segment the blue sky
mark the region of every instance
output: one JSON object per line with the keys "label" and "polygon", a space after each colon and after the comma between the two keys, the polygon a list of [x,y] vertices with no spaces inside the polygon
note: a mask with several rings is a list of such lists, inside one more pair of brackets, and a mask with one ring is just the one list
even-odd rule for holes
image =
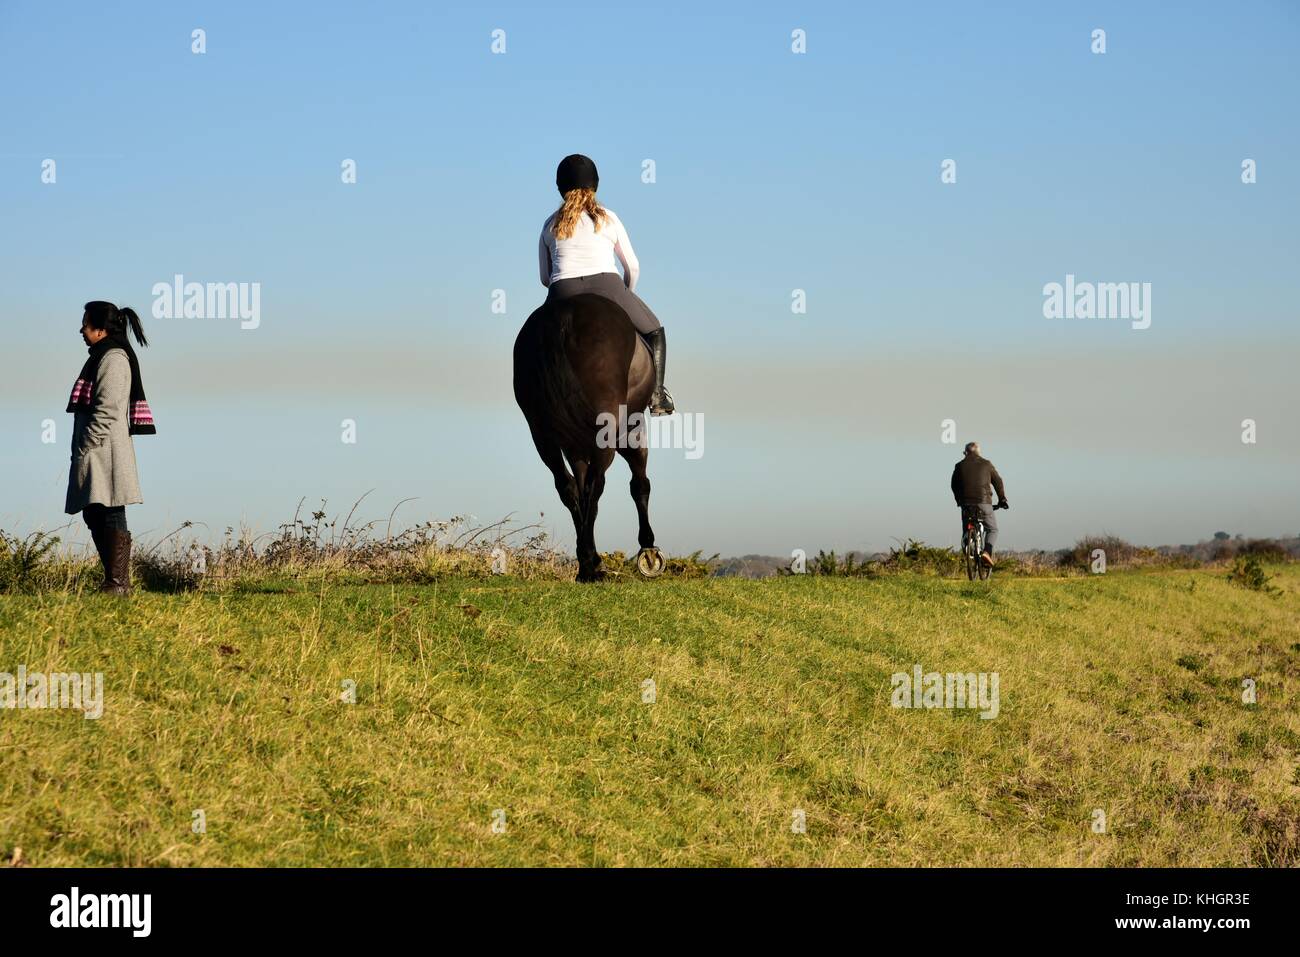
{"label": "blue sky", "polygon": [[[555,203],[553,167],[566,152],[585,151],[600,164],[602,199],[624,219],[642,263],[641,293],[670,330],[670,384],[681,408],[705,417],[705,455],[694,462],[669,449],[652,452],[652,519],[664,548],[730,553],[885,547],[901,536],[953,543],[957,525],[946,482],[960,448],[940,442],[942,419],[955,418],[959,443],[976,437],[1005,475],[1013,510],[1001,520],[1006,547],[1058,546],[1099,530],[1146,542],[1194,541],[1219,529],[1258,535],[1300,531],[1294,480],[1300,452],[1293,385],[1297,345],[1298,8],[1292,4],[756,4],[558,5],[44,3],[0,2],[0,274],[7,299],[0,422],[1,528],[59,525],[71,421],[61,409],[85,353],[75,333],[82,302],[100,297],[138,308],[153,342],[141,360],[160,435],[137,440],[146,503],[130,510],[138,534],[161,536],[184,520],[273,529],[303,496],[344,510],[366,491],[370,518],[415,495],[400,518],[544,516],[563,542],[573,536],[510,393],[510,350],[516,330],[545,294],[536,277],[536,233]],[[1092,281],[1152,283],[1153,325],[1137,332],[1121,321],[1044,319],[1041,288],[1070,274]],[[178,273],[200,282],[260,282],[262,323],[150,318],[151,286]],[[619,462],[603,499],[598,544],[634,548],[636,522]],[[1240,442],[1241,420],[1258,421],[1257,444]],[[358,421],[357,444],[340,442],[342,419]],[[1258,183],[1241,184],[1242,159],[1258,162]],[[791,290],[806,290],[808,313],[791,314]],[[344,158],[358,162],[357,184],[340,183]],[[790,52],[794,28],[807,31],[807,54]],[[192,29],[207,31],[207,53],[191,53]],[[939,182],[944,159],[957,161],[957,183]],[[44,418],[61,429],[53,446],[40,442]],[[1106,30],[1106,54],[1089,51],[1094,28]],[[40,182],[44,159],[57,161],[57,183]],[[489,311],[494,289],[506,290],[506,314]],[[506,54],[489,51],[496,28],[506,31]],[[656,161],[656,183],[641,182],[642,160]]]}

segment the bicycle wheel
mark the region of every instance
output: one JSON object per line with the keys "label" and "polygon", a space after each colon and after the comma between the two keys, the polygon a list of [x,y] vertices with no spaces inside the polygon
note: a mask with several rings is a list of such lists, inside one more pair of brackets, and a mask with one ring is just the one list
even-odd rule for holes
{"label": "bicycle wheel", "polygon": [[974,581],[977,577],[979,561],[976,537],[973,533],[969,532],[963,537],[963,549],[968,580]]}
{"label": "bicycle wheel", "polygon": [[991,577],[992,566],[985,564],[980,556],[983,554],[985,538],[982,523],[980,529],[978,554],[977,555],[977,572],[980,580],[987,580]]}

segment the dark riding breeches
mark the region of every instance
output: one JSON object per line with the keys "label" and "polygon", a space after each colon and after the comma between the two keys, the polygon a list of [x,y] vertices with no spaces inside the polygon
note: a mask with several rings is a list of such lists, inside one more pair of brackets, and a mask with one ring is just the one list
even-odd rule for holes
{"label": "dark riding breeches", "polygon": [[661,328],[661,323],[647,305],[627,287],[618,273],[600,273],[592,275],[555,280],[549,287],[547,301],[566,299],[580,294],[595,294],[613,301],[623,308],[639,333],[647,335]]}

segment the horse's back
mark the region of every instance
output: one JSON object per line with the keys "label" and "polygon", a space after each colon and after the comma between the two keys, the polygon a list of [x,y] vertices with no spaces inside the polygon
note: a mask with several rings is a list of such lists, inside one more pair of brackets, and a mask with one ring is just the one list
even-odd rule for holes
{"label": "horse's back", "polygon": [[561,364],[561,359],[567,360],[570,367],[581,379],[594,384],[622,382],[626,388],[626,374],[637,347],[637,335],[626,312],[612,300],[593,294],[581,294],[561,300],[548,300],[534,310],[521,328],[514,345],[514,374],[516,389]]}
{"label": "horse's back", "polygon": [[612,301],[596,295],[585,294],[546,302],[529,316],[516,338],[514,350],[514,393],[517,401],[534,432],[551,434],[566,452],[583,457],[594,451],[601,413],[618,414],[620,405],[626,407],[629,366],[635,353],[637,334],[624,310]]}

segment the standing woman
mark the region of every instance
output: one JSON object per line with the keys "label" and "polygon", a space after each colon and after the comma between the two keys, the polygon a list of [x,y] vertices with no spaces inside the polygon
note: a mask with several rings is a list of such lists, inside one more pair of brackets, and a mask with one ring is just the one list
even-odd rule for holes
{"label": "standing woman", "polygon": [[105,579],[100,591],[122,596],[129,595],[131,540],[126,521],[125,506],[142,502],[131,435],[156,433],[142,384],[137,357],[128,339],[128,328],[141,346],[148,346],[139,318],[133,310],[102,301],[86,302],[80,332],[90,355],[73,387],[67,410],[75,415],[72,442],[72,456],[65,510],[69,514],[82,512],[103,564]]}
{"label": "standing woman", "polygon": [[[651,415],[672,414],[674,403],[665,387],[666,341],[663,326],[646,304],[634,291],[639,274],[639,264],[620,218],[597,200],[598,172],[592,159],[577,153],[563,159],[556,170],[556,186],[563,199],[559,208],[545,220],[539,242],[540,282],[548,288],[548,302],[583,294],[597,294],[620,304],[649,347],[655,371],[655,387],[649,402]],[[623,277],[617,273],[616,258],[623,266]]]}

